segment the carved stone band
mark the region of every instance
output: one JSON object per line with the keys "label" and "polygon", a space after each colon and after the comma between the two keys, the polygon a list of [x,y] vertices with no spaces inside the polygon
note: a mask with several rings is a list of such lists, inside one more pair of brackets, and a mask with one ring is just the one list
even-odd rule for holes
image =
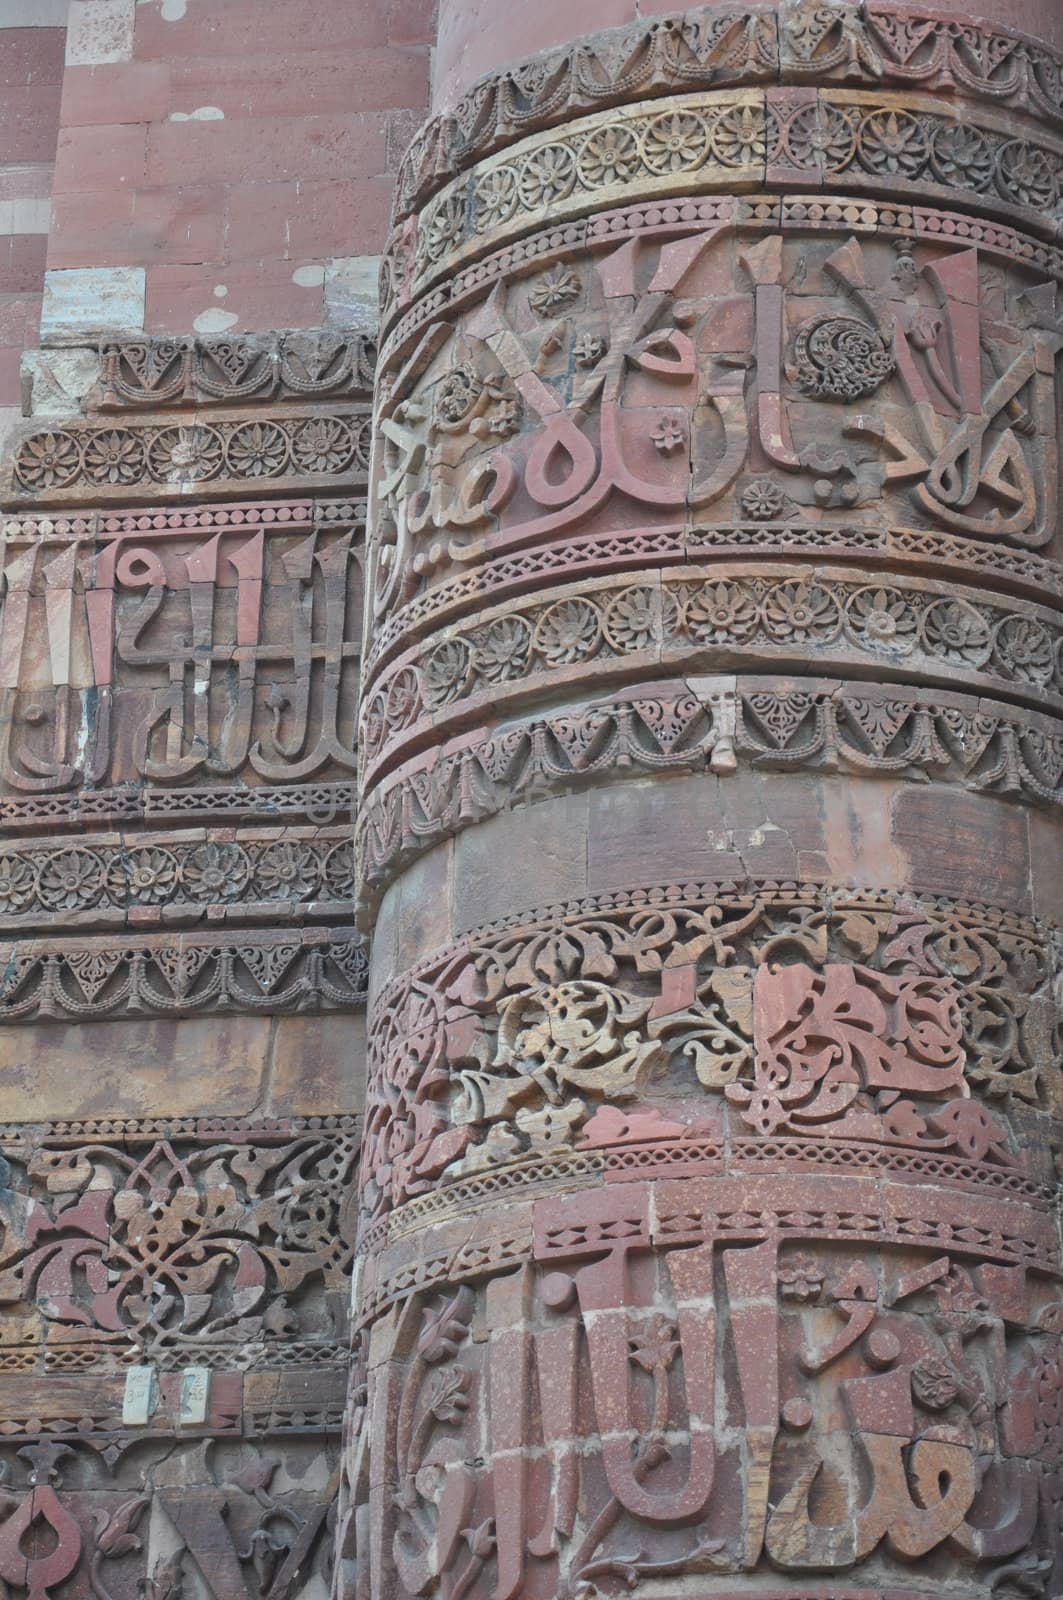
{"label": "carved stone band", "polygon": [[400,364],[380,410],[370,569],[377,633],[372,659],[399,648],[403,626],[423,635],[435,615],[458,614],[495,588],[518,589],[591,569],[639,567],[677,560],[714,528],[741,527],[736,545],[779,551],[828,540],[874,569],[890,548],[931,570],[938,551],[952,561],[965,544],[938,545],[935,534],[998,552],[976,554],[978,587],[1013,581],[1002,547],[1056,555],[1061,450],[1054,373],[1063,333],[1056,283],[1021,261],[1002,267],[994,253],[952,238],[924,244],[851,231],[836,219],[807,219],[779,232],[690,223],[568,254],[535,274],[490,286],[452,322],[433,323],[410,360]]}
{"label": "carved stone band", "polygon": [[612,536],[560,540],[543,550],[483,563],[474,574],[447,579],[383,620],[364,656],[364,682],[374,683],[382,663],[393,657],[406,639],[424,638],[437,628],[469,615],[490,596],[519,595],[536,581],[594,566],[599,570],[641,570],[654,559],[674,565],[698,562],[708,571],[754,554],[786,561],[796,557],[816,561],[873,558],[879,568],[896,571],[918,563],[941,573],[950,572],[958,583],[1016,592],[1041,603],[1063,608],[1063,567],[1034,551],[1022,552],[963,540],[927,529],[881,529],[848,525],[822,526],[790,523],[693,526],[673,534],[666,527],[631,537],[628,551],[618,550]]}
{"label": "carved stone band", "polygon": [[257,931],[222,936],[201,933],[129,935],[121,947],[112,938],[32,938],[0,945],[0,1024],[88,1021],[125,1016],[183,1017],[216,1012],[272,1013],[309,1009],[360,1009],[365,1004],[368,957],[367,943],[351,928],[310,927],[305,929]]}
{"label": "carved stone band", "polygon": [[1055,719],[988,700],[903,686],[741,675],[632,685],[625,693],[512,724],[474,739],[463,733],[392,773],[363,801],[356,830],[359,889],[364,909],[375,903],[399,870],[441,841],[509,808],[598,783],[641,778],[653,773],[709,770],[722,780],[737,768],[841,769],[861,775],[917,775],[1052,806],[1063,804],[1063,733]]}
{"label": "carved stone band", "polygon": [[380,351],[380,380],[377,386],[377,408],[391,408],[400,355],[410,355],[424,329],[449,309],[479,298],[498,281],[524,278],[583,247],[595,250],[634,239],[680,237],[701,226],[737,226],[759,232],[826,230],[875,231],[890,239],[918,241],[967,241],[1003,261],[1025,265],[1042,274],[1063,279],[1063,253],[1053,244],[1003,222],[936,206],[880,201],[850,192],[817,193],[809,176],[799,193],[696,196],[664,206],[647,203],[604,208],[583,219],[537,230],[455,272],[412,301],[406,281],[384,259],[383,326],[388,329]]}
{"label": "carved stone band", "polygon": [[208,908],[216,921],[290,920],[304,913],[333,918],[347,914],[354,889],[354,867],[348,822],[326,829],[300,828],[221,831],[217,837],[196,832],[97,834],[75,843],[68,839],[36,840],[0,851],[0,929],[7,931],[38,926],[122,926],[131,919],[144,928],[158,923],[198,922]]}
{"label": "carved stone band", "polygon": [[577,681],[588,690],[598,683],[648,672],[716,673],[756,663],[768,671],[863,670],[872,660],[878,681],[938,680],[1031,702],[1046,711],[1063,709],[1062,635],[1054,612],[986,606],[980,594],[897,577],[892,583],[867,583],[864,575],[801,569],[789,574],[733,563],[726,578],[682,568],[658,582],[646,571],[640,583],[621,576],[540,593],[533,602],[491,610],[401,656],[368,691],[362,718],[363,785],[368,794],[387,767],[487,704],[502,715],[547,690],[555,697]]}
{"label": "carved stone band", "polygon": [[13,500],[46,499],[67,505],[88,498],[95,500],[142,498],[147,484],[153,493],[187,494],[191,486],[209,482],[217,490],[230,481],[242,494],[264,481],[283,490],[299,492],[307,478],[320,480],[326,487],[364,482],[368,466],[370,426],[367,407],[325,412],[292,418],[199,421],[183,413],[145,423],[117,419],[109,426],[63,426],[26,432],[15,447],[11,488]]}
{"label": "carved stone band", "polygon": [[[521,138],[607,104],[671,95],[678,85],[725,87],[775,80],[794,85],[816,82],[861,83],[919,90],[944,88],[1055,126],[1059,126],[1063,64],[1058,53],[1026,36],[983,23],[946,19],[934,10],[904,9],[875,0],[863,5],[817,6],[806,1],[778,9],[697,7],[680,17],[661,17],[587,38],[481,80],[447,114],[431,119],[416,137],[403,162],[396,189],[395,210],[399,218],[420,205],[456,172]],[[681,151],[681,127],[675,128],[672,155]]]}
{"label": "carved stone band", "polygon": [[[1017,1552],[1047,1562],[1037,1509],[1054,1492],[1060,1323],[1058,1249],[1042,1208],[935,1184],[812,1175],[762,1176],[738,1158],[735,1177],[659,1178],[508,1205],[438,1230],[427,1253],[395,1246],[383,1283],[370,1272],[364,1305],[376,1312],[366,1379],[375,1426],[354,1453],[355,1476],[407,1592],[416,1592],[433,1551],[424,1530],[443,1481],[442,1515],[456,1499],[469,1538],[483,1538],[509,1591],[540,1600],[618,1566],[635,1581],[689,1571],[715,1574],[712,1593],[739,1600],[759,1563],[800,1581],[803,1600],[884,1595],[918,1600],[906,1583],[913,1560],[940,1562],[965,1600],[981,1591],[962,1582],[975,1564],[991,1571]],[[945,1422],[965,1383],[981,1403],[971,1433]],[[966,1330],[959,1358],[941,1330]],[[812,1496],[829,1481],[833,1518]],[[859,1588],[839,1587],[838,1578],[857,1566]],[[688,1590],[659,1583],[656,1592],[672,1597]],[[714,1382],[725,1362],[731,1382]]]}
{"label": "carved stone band", "polygon": [[[446,1205],[447,1184],[472,1178],[492,1189],[507,1167],[548,1162],[537,1183],[548,1182],[553,1157],[645,1140],[793,1135],[963,1153],[1051,1183],[1051,1170],[1027,1168],[1022,1114],[1013,1128],[975,1102],[1047,1109],[1060,1095],[1059,1071],[1042,1060],[1043,1042],[1059,1023],[1054,992],[1060,950],[1053,930],[990,911],[880,893],[766,885],[747,888],[686,885],[601,897],[594,906],[544,909],[514,928],[486,929],[422,962],[379,994],[369,1037],[364,1192],[368,1218],[430,1192],[426,1224]],[[844,1041],[845,1089],[824,1074],[832,1052],[809,1056],[811,1036]],[[940,1103],[928,1125],[918,1108],[923,1099]],[[698,1168],[706,1153],[691,1149]]]}
{"label": "carved stone band", "polygon": [[[249,773],[271,787],[349,778],[355,765],[353,698],[357,673],[360,566],[352,517],[312,518],[304,507],[279,506],[203,514],[163,511],[102,513],[71,530],[45,528],[53,537],[37,538],[43,519],[14,519],[1,549],[5,595],[0,631],[0,807],[12,795],[11,821],[48,823],[76,811],[82,820],[111,821],[137,815],[209,814],[208,784],[217,783],[223,814],[256,813],[256,799],[246,794]],[[295,804],[304,815],[317,804],[317,821],[333,822],[350,788],[303,795]],[[173,786],[167,800],[143,796],[144,779]],[[194,785],[197,793],[177,799],[177,786]]]}

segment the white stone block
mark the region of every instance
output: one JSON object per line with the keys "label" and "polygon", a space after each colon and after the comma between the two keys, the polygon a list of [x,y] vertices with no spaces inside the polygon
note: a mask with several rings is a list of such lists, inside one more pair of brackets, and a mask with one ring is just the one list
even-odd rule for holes
{"label": "white stone block", "polygon": [[205,1367],[190,1367],[183,1370],[180,1396],[179,1425],[184,1426],[205,1424],[207,1418],[211,1371]]}
{"label": "white stone block", "polygon": [[132,61],[136,0],[70,0],[66,45],[66,64],[71,65],[90,65]]}
{"label": "white stone block", "polygon": [[144,331],[145,269],[138,267],[116,266],[95,268],[74,268],[49,271],[45,275],[40,337],[41,344],[83,343],[86,335],[133,333]]}
{"label": "white stone block", "polygon": [[68,346],[43,352],[35,349],[24,352],[20,362],[20,374],[25,414],[34,416],[75,417],[83,413],[82,401],[99,379],[101,362],[97,350],[91,346]]}
{"label": "white stone block", "polygon": [[324,277],[325,322],[328,327],[354,328],[374,333],[379,323],[379,282],[380,256],[367,255],[350,258],[337,258],[327,264]]}
{"label": "white stone block", "polygon": [[2,231],[14,234],[47,234],[50,228],[51,210],[51,198],[23,198],[4,203],[10,210],[10,227],[4,227]]}
{"label": "white stone block", "polygon": [[157,1402],[157,1385],[155,1369],[152,1365],[137,1365],[127,1369],[123,1404],[122,1421],[124,1426],[144,1426],[149,1422]]}

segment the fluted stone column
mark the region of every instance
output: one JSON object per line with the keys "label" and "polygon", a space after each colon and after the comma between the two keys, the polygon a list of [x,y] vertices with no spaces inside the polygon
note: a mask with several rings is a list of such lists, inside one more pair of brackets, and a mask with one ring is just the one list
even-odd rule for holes
{"label": "fluted stone column", "polygon": [[[543,57],[507,65],[501,7],[470,28],[454,0],[441,17],[439,112],[408,153],[385,271],[358,846],[366,921],[375,928],[358,1299],[363,1336],[351,1410],[339,1582],[359,1599],[544,1600],[628,1593],[735,1600],[977,1600],[1061,1595],[1060,1249],[1055,1207],[1063,762],[1059,492],[1063,140],[1061,56],[1002,22],[1060,27],[1046,5],[975,23],[954,8],[808,4],[647,19],[565,46],[557,7],[543,6]],[[466,90],[461,71],[478,53],[499,71]]]}

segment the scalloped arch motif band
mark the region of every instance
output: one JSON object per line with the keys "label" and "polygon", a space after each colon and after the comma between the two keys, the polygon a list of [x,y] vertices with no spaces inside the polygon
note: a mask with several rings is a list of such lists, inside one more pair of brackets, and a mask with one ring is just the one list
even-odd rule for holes
{"label": "scalloped arch motif band", "polygon": [[[356,1254],[356,1337],[335,1571],[338,1600],[914,1600],[1052,1600],[1063,1591],[1063,1270],[1056,1216],[1063,1102],[1061,998],[1063,263],[1061,60],[1047,45],[953,10],[790,1],[651,17],[503,68],[424,125],[403,162],[386,258],[369,495],[355,878],[373,943],[368,984],[368,1074]],[[246,848],[248,896],[274,859]]]}

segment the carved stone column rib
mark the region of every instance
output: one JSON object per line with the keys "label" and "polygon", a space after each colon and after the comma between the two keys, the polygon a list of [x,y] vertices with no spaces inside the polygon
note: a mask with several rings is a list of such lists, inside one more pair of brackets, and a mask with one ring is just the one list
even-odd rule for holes
{"label": "carved stone column rib", "polygon": [[637,1591],[649,1600],[912,1600],[1063,1593],[1060,1367],[1063,1297],[1057,1216],[1063,667],[1059,386],[1063,333],[1063,57],[1004,26],[876,2],[694,11],[579,40],[481,82],[427,124],[408,153],[385,270],[368,551],[357,863],[372,948],[356,1363],[335,1567],[340,1594],[363,1600],[586,1600]]}

